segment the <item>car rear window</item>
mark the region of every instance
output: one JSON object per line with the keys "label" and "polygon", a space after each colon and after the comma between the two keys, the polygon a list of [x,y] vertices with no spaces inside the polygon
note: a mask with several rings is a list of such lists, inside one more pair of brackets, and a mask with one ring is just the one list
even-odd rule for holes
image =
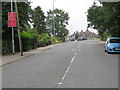
{"label": "car rear window", "polygon": [[110,43],[120,43],[120,39],[112,39],[111,38]]}

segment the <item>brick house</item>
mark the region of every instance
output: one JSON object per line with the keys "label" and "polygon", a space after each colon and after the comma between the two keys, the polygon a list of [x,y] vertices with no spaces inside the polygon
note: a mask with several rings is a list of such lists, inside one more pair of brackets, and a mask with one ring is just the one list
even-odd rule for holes
{"label": "brick house", "polygon": [[81,32],[78,33],[78,37],[85,37],[89,39],[93,39],[97,37],[97,34],[96,34],[92,32],[87,29],[84,33],[82,29]]}

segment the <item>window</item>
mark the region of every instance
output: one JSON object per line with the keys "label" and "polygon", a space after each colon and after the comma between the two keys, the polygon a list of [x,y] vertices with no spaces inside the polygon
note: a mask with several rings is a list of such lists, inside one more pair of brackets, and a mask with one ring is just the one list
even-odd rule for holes
{"label": "window", "polygon": [[112,39],[111,38],[110,43],[120,43],[120,39]]}

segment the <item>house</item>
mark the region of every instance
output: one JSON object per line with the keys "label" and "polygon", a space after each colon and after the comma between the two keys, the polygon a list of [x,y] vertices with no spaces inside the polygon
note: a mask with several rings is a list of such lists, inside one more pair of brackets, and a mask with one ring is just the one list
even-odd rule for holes
{"label": "house", "polygon": [[78,37],[86,37],[88,39],[93,39],[97,37],[97,34],[96,34],[92,32],[87,29],[84,33],[82,29],[81,32],[78,33]]}
{"label": "house", "polygon": [[97,36],[98,35],[92,32],[87,29],[85,32],[82,30],[80,31],[82,32],[78,32],[78,31],[75,33],[69,36],[69,38],[75,38],[77,34],[77,38],[84,37],[88,39],[95,39]]}

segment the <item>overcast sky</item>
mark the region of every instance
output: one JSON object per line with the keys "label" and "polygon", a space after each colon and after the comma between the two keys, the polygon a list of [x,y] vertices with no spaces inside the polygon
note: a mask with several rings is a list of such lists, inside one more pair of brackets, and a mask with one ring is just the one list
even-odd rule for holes
{"label": "overcast sky", "polygon": [[[85,12],[87,12],[87,11],[92,4],[93,6],[93,2],[97,0],[54,0],[55,1],[54,3],[54,7],[60,9],[64,10],[64,11],[69,13],[69,17],[70,17],[69,21],[69,25],[67,26],[67,30],[68,29],[70,34],[71,34],[75,31],[76,31],[80,32],[81,30],[85,31],[87,28],[87,18]],[[40,6],[44,12],[46,16],[47,11],[51,9],[53,9],[53,0],[30,0],[28,0],[32,2],[31,4],[32,8],[34,8],[38,6]],[[90,31],[95,32],[96,32],[96,30],[90,29],[89,29]]]}

